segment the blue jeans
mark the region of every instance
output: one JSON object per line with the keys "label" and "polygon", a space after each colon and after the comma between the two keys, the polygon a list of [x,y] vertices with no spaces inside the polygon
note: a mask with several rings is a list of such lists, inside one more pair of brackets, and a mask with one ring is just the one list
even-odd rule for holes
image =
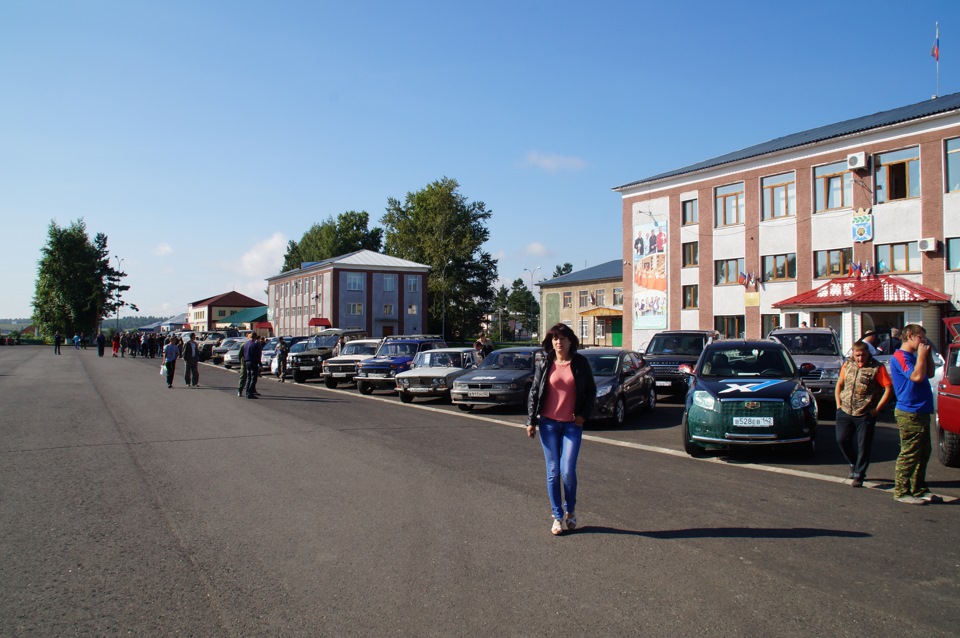
{"label": "blue jeans", "polygon": [[[547,487],[554,518],[563,520],[564,510],[571,513],[575,512],[577,483],[576,466],[584,429],[573,422],[560,422],[547,418],[541,418],[539,431],[546,464]],[[566,501],[562,502],[561,489],[561,478]]]}

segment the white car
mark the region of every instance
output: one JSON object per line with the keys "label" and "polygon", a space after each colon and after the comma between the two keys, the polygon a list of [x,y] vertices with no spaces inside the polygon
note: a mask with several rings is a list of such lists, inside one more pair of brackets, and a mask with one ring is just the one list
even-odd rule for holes
{"label": "white car", "polygon": [[245,341],[238,340],[231,345],[229,350],[226,351],[223,356],[223,365],[225,369],[230,369],[234,366],[240,366],[240,353]]}
{"label": "white car", "polygon": [[411,403],[415,396],[428,397],[449,397],[454,380],[477,367],[479,360],[474,348],[443,348],[424,351],[417,354],[413,361],[413,369],[397,374],[396,378],[397,390],[402,402]]}
{"label": "white car", "polygon": [[382,339],[356,339],[345,344],[339,355],[323,362],[322,367],[322,374],[326,387],[332,389],[344,382],[353,382],[356,372],[358,362],[373,357],[376,353]]}
{"label": "white car", "polygon": [[[285,371],[285,378],[289,378],[293,376],[293,372],[289,366],[289,355],[298,352],[302,352],[306,350],[307,344],[307,340],[302,340],[290,346],[290,350],[288,354],[288,365]],[[274,376],[278,376],[278,360],[275,356],[271,361],[270,373]]]}

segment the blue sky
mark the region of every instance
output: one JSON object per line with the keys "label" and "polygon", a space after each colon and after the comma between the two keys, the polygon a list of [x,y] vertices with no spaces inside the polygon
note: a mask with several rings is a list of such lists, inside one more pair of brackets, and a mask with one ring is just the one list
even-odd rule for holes
{"label": "blue sky", "polygon": [[951,0],[781,3],[761,2],[436,2],[48,1],[8,1],[0,5],[0,219],[5,234],[0,317],[29,317],[38,260],[51,219],[62,225],[83,217],[90,233],[105,232],[132,288],[126,296],[146,314],[167,316],[186,311],[186,303],[234,289],[263,299],[264,278],[278,273],[288,239],[298,239],[312,224],[348,210],[366,210],[377,224],[390,197],[400,198],[444,176],[458,179],[463,195],[492,209],[487,250],[499,260],[499,277],[506,284],[538,266],[537,281],[566,261],[579,269],[621,257],[621,202],[612,187],[794,132],[928,99],[936,91],[936,65],[930,54],[936,21],[940,21],[941,95],[959,91],[960,4]]}

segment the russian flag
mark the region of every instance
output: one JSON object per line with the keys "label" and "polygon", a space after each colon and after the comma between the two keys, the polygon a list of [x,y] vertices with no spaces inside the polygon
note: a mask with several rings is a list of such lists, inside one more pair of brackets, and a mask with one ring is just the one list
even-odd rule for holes
{"label": "russian flag", "polygon": [[939,29],[937,25],[935,40],[935,42],[931,50],[931,56],[935,58],[936,61],[939,61]]}
{"label": "russian flag", "polygon": [[745,273],[741,272],[740,271],[738,279],[738,283],[742,285],[746,285],[748,279]]}

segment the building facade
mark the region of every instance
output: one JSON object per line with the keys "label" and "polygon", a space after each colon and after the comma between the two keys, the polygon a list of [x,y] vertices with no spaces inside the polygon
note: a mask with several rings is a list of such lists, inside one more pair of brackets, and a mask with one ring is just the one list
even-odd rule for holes
{"label": "building facade", "polygon": [[[614,188],[622,195],[623,256],[630,269],[623,282],[629,310],[625,323],[625,346],[639,348],[659,329],[715,329],[727,337],[761,338],[776,326],[825,326],[837,329],[845,349],[866,332],[921,322],[934,340],[942,334],[940,317],[955,311],[960,289],[960,93],[803,132]],[[856,282],[879,281],[881,292],[862,295]]]}
{"label": "building facade", "polygon": [[558,323],[564,323],[572,328],[583,345],[610,346],[622,346],[623,322],[623,281],[624,265],[620,259],[611,261],[539,283],[541,314],[540,335],[545,334],[546,330]]}
{"label": "building facade", "polygon": [[394,334],[419,334],[427,330],[427,278],[429,266],[365,250],[361,250],[324,261],[303,263],[300,268],[285,272],[268,279],[268,320],[275,335],[308,335],[327,327],[364,330],[371,336],[388,336]]}
{"label": "building facade", "polygon": [[199,332],[215,330],[218,323],[224,322],[230,317],[241,311],[254,307],[262,306],[263,302],[234,291],[188,303],[187,318],[187,324],[183,328]]}

